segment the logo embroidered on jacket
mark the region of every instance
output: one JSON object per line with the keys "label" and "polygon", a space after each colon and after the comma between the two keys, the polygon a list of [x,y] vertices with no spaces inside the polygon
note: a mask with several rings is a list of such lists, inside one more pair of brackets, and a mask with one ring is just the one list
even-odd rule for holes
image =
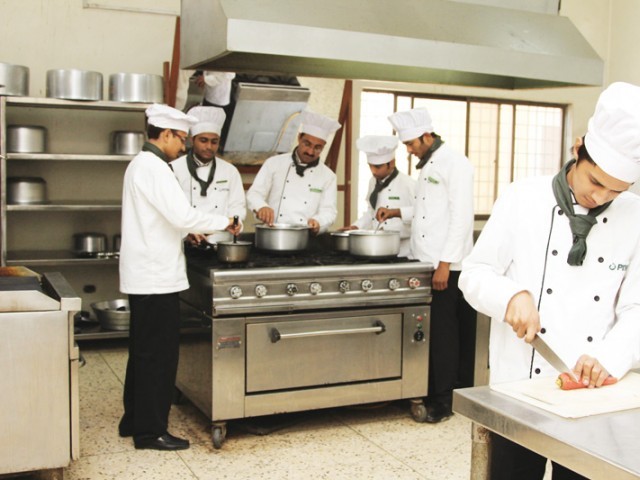
{"label": "logo embroidered on jacket", "polygon": [[216,184],[226,183],[229,181],[225,179],[226,180],[220,180],[216,181]]}
{"label": "logo embroidered on jacket", "polygon": [[628,264],[620,264],[612,263],[609,265],[609,269],[613,271],[626,271],[628,266]]}
{"label": "logo embroidered on jacket", "polygon": [[441,183],[438,180],[430,176],[429,175],[428,179],[427,179],[429,183],[437,184]]}
{"label": "logo embroidered on jacket", "polygon": [[323,191],[323,189],[319,188],[309,188],[310,192],[318,193],[322,193]]}
{"label": "logo embroidered on jacket", "polygon": [[389,198],[388,196],[389,200],[400,200],[400,197],[398,196],[389,196]]}

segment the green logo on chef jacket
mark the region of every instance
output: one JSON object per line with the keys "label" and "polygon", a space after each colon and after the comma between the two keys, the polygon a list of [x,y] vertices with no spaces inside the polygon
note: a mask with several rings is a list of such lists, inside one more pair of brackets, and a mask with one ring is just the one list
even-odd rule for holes
{"label": "green logo on chef jacket", "polygon": [[387,198],[389,198],[389,200],[400,200],[400,197],[398,196],[391,196]]}
{"label": "green logo on chef jacket", "polygon": [[320,188],[310,188],[310,192],[317,193],[321,193],[324,191]]}
{"label": "green logo on chef jacket", "polygon": [[217,183],[215,184],[219,184],[226,183],[229,181],[227,180],[219,180],[215,182]]}
{"label": "green logo on chef jacket", "polygon": [[431,183],[435,184],[439,184],[439,181],[436,179],[430,176],[428,178],[428,182]]}
{"label": "green logo on chef jacket", "polygon": [[612,263],[609,265],[609,269],[613,271],[626,271],[628,266],[628,264],[618,264]]}

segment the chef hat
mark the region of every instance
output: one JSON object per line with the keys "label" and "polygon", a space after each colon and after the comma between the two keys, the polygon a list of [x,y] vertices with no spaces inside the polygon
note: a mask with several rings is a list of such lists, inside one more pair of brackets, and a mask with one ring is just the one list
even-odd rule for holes
{"label": "chef hat", "polygon": [[211,133],[220,135],[226,116],[224,110],[220,108],[211,106],[197,106],[191,109],[187,112],[198,119],[198,123],[191,127],[191,136],[195,136],[201,133]]}
{"label": "chef hat", "polygon": [[594,161],[604,172],[617,179],[629,183],[635,183],[640,177],[640,87],[622,82],[617,82],[612,84],[602,92],[596,105],[595,111],[588,123],[588,129],[585,139],[585,147]]}
{"label": "chef hat", "polygon": [[333,134],[341,125],[336,121],[328,117],[307,110],[303,110],[300,115],[301,117],[301,124],[300,132],[308,134],[321,139],[326,142],[329,136]]}
{"label": "chef hat", "polygon": [[432,118],[426,108],[416,108],[408,111],[397,112],[389,116],[388,119],[398,134],[402,142],[409,141],[420,137],[424,134],[433,132]]}
{"label": "chef hat", "polygon": [[368,135],[357,140],[356,145],[358,149],[366,154],[368,163],[372,165],[381,165],[387,163],[395,158],[395,154],[398,144],[398,139],[394,136]]}
{"label": "chef hat", "polygon": [[154,104],[146,109],[145,113],[148,118],[148,124],[164,129],[169,129],[181,131],[188,133],[190,125],[197,123],[198,119],[181,111],[163,104]]}

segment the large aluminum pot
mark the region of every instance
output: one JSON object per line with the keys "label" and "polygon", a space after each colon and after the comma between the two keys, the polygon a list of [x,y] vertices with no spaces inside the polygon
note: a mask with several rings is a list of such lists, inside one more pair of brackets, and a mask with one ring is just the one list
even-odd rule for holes
{"label": "large aluminum pot", "polygon": [[294,252],[304,250],[307,248],[309,241],[309,235],[310,229],[308,226],[285,224],[274,224],[272,227],[264,224],[259,224],[255,226],[255,246],[260,249],[277,252]]}
{"label": "large aluminum pot", "polygon": [[101,73],[93,71],[86,71],[74,69],[56,69],[47,71],[46,88],[46,96],[52,98],[83,101],[95,101],[103,99],[103,77]]}
{"label": "large aluminum pot", "polygon": [[7,136],[7,152],[12,153],[44,153],[46,150],[46,129],[41,126],[13,125],[9,125],[6,132]]}
{"label": "large aluminum pot", "polygon": [[220,241],[216,243],[217,257],[219,261],[227,263],[238,263],[245,262],[248,260],[252,245],[252,242],[240,241],[235,242],[231,241]]}
{"label": "large aluminum pot", "polygon": [[9,177],[7,180],[7,204],[37,204],[46,203],[46,183],[44,179],[37,177]]}
{"label": "large aluminum pot", "polygon": [[76,254],[80,256],[90,256],[107,251],[107,236],[100,233],[87,232],[85,233],[78,233],[73,235],[73,249]]}
{"label": "large aluminum pot", "polygon": [[399,232],[382,230],[354,230],[349,232],[349,251],[352,255],[362,257],[390,257],[398,255],[400,247],[400,236]]}
{"label": "large aluminum pot", "polygon": [[341,232],[333,232],[330,234],[332,241],[332,246],[335,251],[345,252],[349,252],[349,231],[343,231]]}
{"label": "large aluminum pot", "polygon": [[111,153],[118,155],[137,155],[141,150],[145,140],[144,132],[128,131],[116,131],[112,133]]}
{"label": "large aluminum pot", "polygon": [[99,321],[102,328],[108,330],[129,330],[130,322],[130,310],[128,300],[124,299],[114,299],[116,300],[111,300],[92,303],[91,306],[95,313]]}
{"label": "large aluminum pot", "polygon": [[15,65],[4,63],[0,63],[0,95],[7,96],[29,96],[29,68],[25,66]]}
{"label": "large aluminum pot", "polygon": [[123,102],[158,103],[164,103],[164,99],[163,78],[159,75],[147,74],[125,73],[117,73],[109,76],[109,100]]}

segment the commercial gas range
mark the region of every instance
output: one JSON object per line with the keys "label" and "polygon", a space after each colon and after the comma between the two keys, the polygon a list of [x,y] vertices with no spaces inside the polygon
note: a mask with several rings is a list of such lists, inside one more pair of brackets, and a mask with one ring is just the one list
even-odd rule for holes
{"label": "commercial gas range", "polygon": [[177,388],[211,419],[213,444],[220,449],[225,437],[227,420],[272,414],[401,399],[413,399],[411,411],[416,421],[426,413],[421,398],[427,395],[429,315],[432,268],[427,264],[402,258],[364,259],[331,251],[319,238],[307,251],[287,256],[253,250],[246,264],[222,264],[211,253],[195,250],[187,254],[190,289],[181,294],[184,321],[202,326],[182,335]]}

